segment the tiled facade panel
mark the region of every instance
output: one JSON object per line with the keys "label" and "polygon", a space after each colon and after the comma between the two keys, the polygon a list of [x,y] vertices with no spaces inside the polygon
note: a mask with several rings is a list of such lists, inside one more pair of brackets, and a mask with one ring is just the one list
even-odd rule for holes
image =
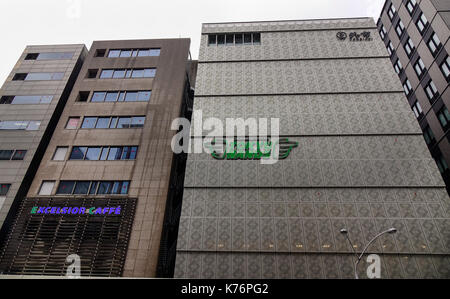
{"label": "tiled facade panel", "polygon": [[402,91],[402,87],[395,73],[389,60],[385,58],[375,59],[354,59],[318,60],[251,62],[207,63],[199,63],[196,96],[211,95],[271,94],[318,93],[372,92],[389,91]]}
{"label": "tiled facade panel", "polygon": [[[370,41],[360,42],[352,42],[347,39],[344,42],[336,38],[336,34],[341,31],[345,32],[348,36],[353,32],[360,34],[363,32],[370,32],[371,39],[380,39],[379,35],[376,29],[360,29],[356,30],[338,30],[316,31],[284,32],[269,32],[261,34],[261,45],[255,46],[240,45],[232,46],[208,46],[208,35],[202,35],[201,42],[201,49],[199,57],[200,61],[227,61],[250,60],[291,59],[339,58],[354,57],[381,56],[387,56],[386,51],[382,43]],[[322,46],[326,43],[326,47]]]}
{"label": "tiled facade panel", "polygon": [[[256,118],[267,118],[268,124],[268,132],[270,132],[270,118],[279,118],[280,135],[287,135],[291,136],[300,135],[343,134],[385,134],[408,133],[422,133],[412,111],[402,93],[377,94],[353,94],[311,95],[225,97],[197,97],[194,106],[194,110],[202,110],[203,122],[210,117],[218,118],[224,123],[227,118],[241,118],[245,119]],[[200,136],[200,134],[195,135],[194,127],[190,127],[193,136]],[[196,125],[201,126],[199,119],[195,119]]]}
{"label": "tiled facade panel", "polygon": [[203,24],[202,29],[202,33],[217,33],[240,32],[254,32],[277,31],[283,31],[322,30],[327,29],[334,30],[336,29],[373,28],[374,24],[372,20],[367,18],[366,19],[357,18],[353,19],[336,19],[332,20],[328,19],[318,20],[282,21],[272,22],[250,22],[218,24]]}
{"label": "tiled facade panel", "polygon": [[[37,148],[63,92],[73,71],[78,59],[86,55],[86,50],[84,45],[63,45],[59,46],[28,46],[24,51],[2,87],[0,91],[0,96],[6,96],[43,95],[54,96],[50,104],[37,104],[33,105],[25,104],[4,104],[0,105],[0,120],[40,121],[39,130],[34,131],[16,130],[0,130],[0,150],[6,150],[14,149],[23,150],[27,150],[24,160],[18,161],[0,161],[0,183],[10,183],[11,187],[7,195],[2,207],[0,203],[0,226],[2,225],[30,164]],[[11,81],[16,73],[28,73],[30,72],[63,72],[64,76],[62,80],[54,81]],[[43,52],[69,52],[73,53],[72,59],[64,60],[24,60],[25,56],[30,53],[40,53]]]}
{"label": "tiled facade panel", "polygon": [[376,136],[320,137],[288,138],[299,143],[298,147],[293,149],[288,158],[271,165],[262,165],[260,161],[244,160],[214,160],[209,153],[189,155],[186,171],[185,187],[243,187],[247,186],[298,187],[329,186],[444,186],[435,163],[429,155],[422,136]]}
{"label": "tiled facade panel", "polygon": [[[383,45],[378,36],[372,41],[338,41],[336,33],[341,30],[347,33],[372,30],[374,23],[370,18],[364,19],[249,23],[205,24],[202,33],[261,32],[261,45],[227,46],[208,46],[205,35],[202,40],[194,110],[202,111],[202,118],[268,118],[280,118],[280,134],[299,144],[286,159],[267,166],[253,160],[216,160],[208,153],[188,155],[182,213],[178,237],[175,277],[190,278],[353,278],[354,254],[340,230],[347,228],[358,253],[378,233],[392,227],[397,229],[396,235],[384,235],[370,247],[369,252],[381,255],[382,278],[450,278],[450,205],[443,181],[429,151],[389,59],[381,52]],[[194,119],[191,140],[202,140],[195,129],[201,119]],[[367,263],[364,257],[359,268],[359,277],[366,277]]]}
{"label": "tiled facade panel", "polygon": [[423,253],[444,254],[450,250],[450,205],[444,188],[413,188],[409,189],[399,188],[318,188],[304,189],[300,188],[280,189],[258,188],[235,188],[233,189],[185,189],[183,203],[183,208],[177,247],[179,251],[225,251],[282,252],[335,252],[348,253],[352,252],[344,236],[339,233],[340,229],[345,227],[350,230],[352,242],[360,248],[379,232],[393,226],[400,230],[393,236],[387,235],[371,247],[371,252],[384,253],[425,254]]}
{"label": "tiled facade panel", "polygon": [[[278,278],[291,279],[354,279],[354,272],[353,268],[354,256],[349,254],[341,254],[269,253],[204,253],[180,252],[177,257],[176,277],[185,278],[223,279],[232,277],[238,279],[274,279]],[[382,279],[417,279],[450,278],[449,266],[450,258],[443,256],[391,254],[380,254]],[[358,274],[360,278],[367,278],[366,270],[370,264],[363,258],[358,268]]]}

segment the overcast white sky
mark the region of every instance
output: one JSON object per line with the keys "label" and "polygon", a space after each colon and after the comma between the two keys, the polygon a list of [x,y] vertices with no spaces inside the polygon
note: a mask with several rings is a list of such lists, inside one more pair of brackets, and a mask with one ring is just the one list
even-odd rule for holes
{"label": "overcast white sky", "polygon": [[89,48],[93,40],[134,39],[170,38],[187,37],[191,38],[191,52],[194,59],[198,57],[201,27],[201,23],[215,22],[279,20],[355,17],[373,17],[377,20],[385,0],[0,0],[0,26],[1,30],[0,65],[0,83],[2,84],[13,67],[26,45],[84,43]]}

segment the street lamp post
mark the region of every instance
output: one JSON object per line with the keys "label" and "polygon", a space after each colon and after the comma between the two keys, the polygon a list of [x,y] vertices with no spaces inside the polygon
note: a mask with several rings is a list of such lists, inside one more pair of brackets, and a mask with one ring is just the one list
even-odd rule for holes
{"label": "street lamp post", "polygon": [[364,248],[360,255],[357,254],[354,248],[354,246],[349,237],[347,229],[344,228],[340,230],[341,234],[345,235],[357,259],[355,263],[354,264],[354,269],[355,279],[359,279],[357,272],[357,267],[368,247],[378,238],[383,235],[387,233],[392,234],[397,232],[397,228],[391,228],[380,233],[375,236]]}

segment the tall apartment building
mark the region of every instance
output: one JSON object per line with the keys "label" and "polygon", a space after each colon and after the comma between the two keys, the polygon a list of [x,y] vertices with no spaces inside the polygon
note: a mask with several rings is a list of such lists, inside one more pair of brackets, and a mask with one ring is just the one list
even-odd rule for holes
{"label": "tall apartment building", "polygon": [[[15,209],[13,202],[19,198],[26,196],[32,180],[36,172],[57,122],[75,81],[87,52],[85,45],[50,45],[46,46],[27,46],[0,90],[0,228],[7,219],[8,212]],[[4,235],[4,229],[0,234]]]}
{"label": "tall apartment building", "polygon": [[172,136],[177,133],[170,128],[173,119],[191,114],[193,93],[190,85],[195,75],[196,63],[189,59],[190,39],[156,39],[152,40],[99,41],[93,43],[37,172],[26,198],[20,201],[20,206],[0,251],[0,274],[64,275],[76,257],[66,257],[75,254],[80,257],[82,276],[108,276],[153,277],[157,275],[158,260],[163,264],[176,240],[177,218],[173,216],[181,202],[183,169],[183,155],[174,155],[171,149]]}
{"label": "tall apartment building", "polygon": [[429,149],[436,162],[450,193],[450,129],[450,91],[449,87],[450,79],[450,44],[449,40],[450,34],[450,2],[446,0],[386,0],[378,24],[378,29],[388,51],[392,62],[403,86],[408,102],[418,121]]}
{"label": "tall apartment building", "polygon": [[[367,252],[379,254],[381,261],[381,277],[388,278],[450,277],[450,202],[437,166],[429,153],[420,128],[409,106],[373,20],[369,18],[203,24],[194,107],[193,127],[200,123],[194,111],[201,110],[204,118],[269,118],[280,118],[280,136],[296,145],[287,158],[271,165],[240,157],[216,159],[209,153],[188,155],[174,277],[183,278],[353,278],[354,253],[340,229],[346,228],[358,253],[376,234],[392,227],[398,229],[396,234],[382,235]],[[365,258],[358,269],[359,277],[367,277]],[[205,135],[193,129],[191,135],[192,141]]]}

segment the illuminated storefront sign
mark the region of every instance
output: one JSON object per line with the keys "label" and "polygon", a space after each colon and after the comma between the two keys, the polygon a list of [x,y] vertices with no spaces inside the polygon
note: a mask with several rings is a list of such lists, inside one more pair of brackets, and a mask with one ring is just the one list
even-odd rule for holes
{"label": "illuminated storefront sign", "polygon": [[31,214],[35,214],[37,215],[41,214],[60,215],[78,215],[82,214],[99,215],[120,215],[121,210],[121,206],[113,207],[56,207],[38,207],[36,206],[31,209]]}
{"label": "illuminated storefront sign", "polygon": [[[287,138],[281,138],[276,144],[271,141],[243,140],[235,140],[227,143],[225,140],[217,141],[219,140],[212,140],[210,148],[211,155],[214,159],[221,160],[258,160],[273,157],[275,145],[279,145],[278,152],[278,159],[281,160],[286,159],[290,154],[293,148],[298,147],[298,142],[291,141]],[[217,145],[221,146],[225,150],[217,151]]]}

